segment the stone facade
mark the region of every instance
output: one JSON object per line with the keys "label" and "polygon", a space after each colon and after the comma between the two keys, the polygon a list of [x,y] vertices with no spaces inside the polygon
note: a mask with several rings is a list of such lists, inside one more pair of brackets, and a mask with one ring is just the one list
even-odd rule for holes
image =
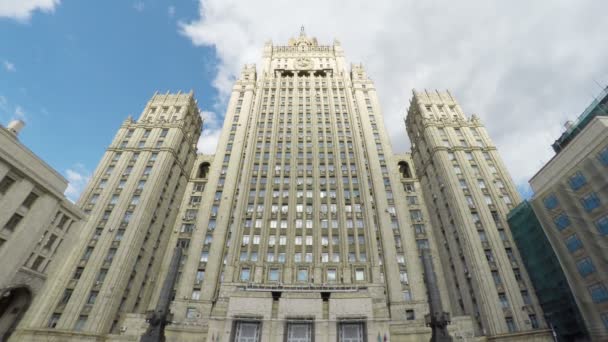
{"label": "stone facade", "polygon": [[413,162],[422,187],[422,192],[432,214],[430,220],[438,245],[439,256],[444,272],[443,277],[448,286],[449,310],[453,315],[468,315],[474,317],[476,335],[486,335],[492,337],[514,334],[536,334],[538,329],[545,328],[542,312],[507,226],[506,215],[513,206],[520,201],[518,193],[497,151],[480,120],[474,115],[470,118],[465,116],[460,106],[449,92],[414,91],[413,96],[406,120],[406,126],[412,145]]}
{"label": "stone facade", "polygon": [[66,254],[75,241],[74,236],[79,234],[83,212],[66,199],[63,194],[67,186],[67,181],[20,142],[17,137],[17,131],[0,126],[0,261],[0,336],[0,340],[7,338],[34,298],[39,294],[49,273],[53,272],[56,266],[52,261]]}
{"label": "stone facade", "polygon": [[536,195],[531,201],[534,210],[558,258],[582,316],[588,332],[593,341],[608,340],[608,275],[605,271],[608,267],[608,237],[608,116],[596,116],[529,181]]}
{"label": "stone facade", "polygon": [[[90,216],[77,247],[45,290],[48,295],[36,302],[20,326],[18,336],[27,341],[137,341],[147,328],[145,313],[156,308],[163,296],[171,295],[171,324],[164,329],[167,341],[306,341],[373,341],[377,340],[406,341],[429,340],[431,330],[424,325],[428,307],[419,249],[430,249],[445,311],[453,312],[449,331],[459,339],[472,341],[517,339],[544,340],[547,332],[525,326],[522,312],[511,313],[522,327],[508,334],[504,318],[489,318],[485,329],[476,325],[473,308],[461,309],[444,247],[436,241],[445,239],[432,214],[435,202],[427,189],[428,174],[415,163],[428,164],[415,154],[393,155],[374,86],[362,65],[347,65],[340,42],[325,47],[303,33],[283,47],[266,43],[260,66],[245,65],[232,90],[215,155],[196,155],[193,150],[201,128],[193,95],[154,95],[138,121],[126,120],[103,158],[79,204]],[[490,266],[486,263],[473,273],[492,292],[483,304],[487,315],[503,314],[495,287],[489,288]],[[172,293],[163,293],[163,283],[168,276],[175,245],[183,250]],[[499,263],[508,275],[510,299],[522,301],[508,260]],[[519,200],[510,182],[504,181],[514,202]]]}
{"label": "stone facade", "polygon": [[[154,94],[137,121],[130,118],[124,121],[77,204],[89,215],[74,251],[66,258],[45,289],[45,296],[36,297],[32,306],[37,309],[28,311],[16,336],[16,340],[35,340],[39,337],[77,340],[96,339],[109,334],[120,333],[121,324],[128,313],[146,313],[157,283],[163,284],[157,276],[166,250],[169,239],[196,155],[195,150],[202,122],[192,94]],[[39,329],[47,329],[41,334]]]}

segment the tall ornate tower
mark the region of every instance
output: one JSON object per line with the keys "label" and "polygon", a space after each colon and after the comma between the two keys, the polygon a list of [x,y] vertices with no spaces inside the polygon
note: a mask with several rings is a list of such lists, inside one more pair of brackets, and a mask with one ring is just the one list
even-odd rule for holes
{"label": "tall ornate tower", "polygon": [[172,244],[188,245],[172,307],[173,323],[165,332],[170,340],[193,341],[205,333],[208,341],[284,341],[311,341],[314,334],[316,341],[361,341],[394,336],[430,336],[424,325],[424,315],[428,309],[412,219],[405,210],[405,192],[400,182],[399,166],[393,160],[374,86],[360,64],[347,69],[342,48],[338,42],[331,46],[322,46],[303,32],[285,46],[266,44],[259,73],[254,65],[245,65],[233,88],[216,154],[213,158],[201,157],[182,205],[182,219],[176,223]]}
{"label": "tall ornate tower", "polygon": [[16,334],[16,340],[36,341],[38,337],[44,340],[53,336],[62,340],[81,341],[96,336],[120,332],[118,323],[128,313],[145,313],[152,291],[158,282],[157,276],[186,185],[196,156],[195,147],[201,130],[201,117],[192,93],[186,94],[155,94],[148,103],[137,122],[129,118],[123,123],[110,146],[105,153],[78,204],[89,216],[81,231],[78,245],[70,256],[45,285],[44,294],[36,298]]}
{"label": "tall ornate tower", "polygon": [[475,317],[477,334],[492,335],[530,331],[544,326],[542,314],[529,280],[507,226],[506,215],[520,199],[511,179],[484,127],[476,116],[467,119],[456,101],[449,92],[414,92],[406,121],[407,132],[412,143],[412,154],[417,174],[422,184],[424,196],[432,212],[431,221],[441,249],[439,256],[443,262],[446,281],[449,289],[452,313],[458,315],[469,315]]}

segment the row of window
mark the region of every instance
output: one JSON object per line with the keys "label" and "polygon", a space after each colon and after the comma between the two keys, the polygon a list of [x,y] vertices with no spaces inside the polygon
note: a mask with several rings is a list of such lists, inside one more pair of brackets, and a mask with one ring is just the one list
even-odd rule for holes
{"label": "row of window", "polygon": [[[292,257],[293,263],[314,263],[312,251],[306,253],[293,253]],[[329,262],[337,263],[341,261],[341,253],[336,251],[331,253],[331,258],[329,253],[326,252],[320,253],[320,262],[323,263],[331,263]],[[275,256],[275,252],[268,252],[266,255],[266,262],[272,262],[285,263],[287,255],[285,252],[276,253],[276,259]],[[364,252],[357,253],[352,252],[348,254],[348,259],[345,261],[352,262],[367,262],[367,254]],[[239,260],[243,262],[247,261],[258,262],[258,252],[256,251],[246,252],[248,251],[242,251]],[[201,255],[201,262],[206,262],[208,257],[208,253],[205,256]],[[404,261],[399,260],[400,265],[404,263]]]}
{"label": "row of window", "polygon": [[[258,342],[266,340],[262,338],[262,324],[258,321],[235,321],[231,342]],[[339,322],[337,327],[338,337],[338,342],[362,342],[367,341],[365,323],[361,322]],[[286,323],[285,342],[310,342],[314,340],[314,323],[299,322],[290,322]],[[195,318],[196,309],[188,309],[187,318],[192,311],[191,318]]]}

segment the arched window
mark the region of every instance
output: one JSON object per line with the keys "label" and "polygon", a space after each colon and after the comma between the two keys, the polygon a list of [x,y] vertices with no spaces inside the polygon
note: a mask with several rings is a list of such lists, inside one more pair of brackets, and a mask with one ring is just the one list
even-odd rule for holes
{"label": "arched window", "polygon": [[209,171],[210,165],[208,162],[204,162],[200,164],[198,169],[197,178],[207,178]]}
{"label": "arched window", "polygon": [[0,293],[0,341],[6,341],[11,335],[16,328],[19,322],[27,310],[31,303],[32,295],[29,289],[25,287],[18,287],[16,288],[12,288]]}
{"label": "arched window", "polygon": [[410,168],[408,163],[404,161],[400,161],[398,164],[399,168],[399,172],[400,172],[403,178],[411,178],[412,176]]}

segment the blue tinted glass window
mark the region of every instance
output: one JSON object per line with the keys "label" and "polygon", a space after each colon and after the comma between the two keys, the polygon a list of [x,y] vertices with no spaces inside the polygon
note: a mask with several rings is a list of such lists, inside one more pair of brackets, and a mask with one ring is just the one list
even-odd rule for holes
{"label": "blue tinted glass window", "polygon": [[584,277],[594,272],[595,272],[595,268],[593,264],[591,259],[588,257],[586,257],[577,262],[577,267],[580,274],[580,275]]}
{"label": "blue tinted glass window", "polygon": [[582,202],[584,208],[587,212],[591,212],[592,211],[596,208],[600,206],[600,200],[597,194],[597,193],[593,192],[581,198],[581,204]]}
{"label": "blue tinted glass window", "polygon": [[562,213],[554,219],[554,222],[559,230],[562,230],[569,226],[571,223],[571,222],[568,216],[564,213]]}
{"label": "blue tinted glass window", "polygon": [[595,303],[599,303],[608,300],[608,292],[603,284],[596,284],[589,287],[589,290],[591,294],[592,298]]}
{"label": "blue tinted glass window", "polygon": [[606,147],[600,152],[598,157],[600,161],[603,165],[608,166],[608,147]]}
{"label": "blue tinted glass window", "polygon": [[596,221],[596,225],[599,232],[603,235],[608,235],[608,215],[606,216],[605,216]]}
{"label": "blue tinted glass window", "polygon": [[567,238],[565,242],[567,247],[570,252],[574,252],[581,248],[582,248],[582,243],[575,233]]}
{"label": "blue tinted glass window", "polygon": [[574,174],[574,175],[570,177],[569,182],[571,188],[576,191],[577,190],[584,186],[587,182],[585,176],[579,171]]}
{"label": "blue tinted glass window", "polygon": [[607,313],[603,313],[601,314],[601,318],[606,329],[608,329],[608,311]]}
{"label": "blue tinted glass window", "polygon": [[552,195],[547,196],[543,201],[546,208],[547,209],[551,210],[556,208],[558,205],[558,201],[555,195],[554,194],[550,194]]}

